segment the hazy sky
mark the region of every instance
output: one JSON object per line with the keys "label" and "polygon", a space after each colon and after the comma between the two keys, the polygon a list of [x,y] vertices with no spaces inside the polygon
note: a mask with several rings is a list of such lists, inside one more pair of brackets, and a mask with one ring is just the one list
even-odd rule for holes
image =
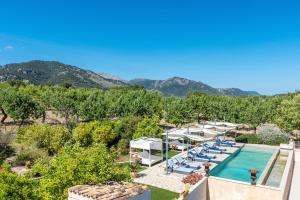
{"label": "hazy sky", "polygon": [[293,91],[300,88],[300,1],[284,0],[181,0],[111,0],[107,1],[93,0],[5,0],[0,0],[0,64],[26,61],[34,59],[56,60],[75,65],[98,72],[107,72],[120,76],[125,79],[138,78],[163,79],[175,76],[188,78],[206,83],[215,87],[238,87],[245,90],[255,90],[264,94],[272,94]]}

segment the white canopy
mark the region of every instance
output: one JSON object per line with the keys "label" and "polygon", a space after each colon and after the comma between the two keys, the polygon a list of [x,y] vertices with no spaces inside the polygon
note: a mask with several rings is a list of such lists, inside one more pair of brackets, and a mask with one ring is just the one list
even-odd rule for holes
{"label": "white canopy", "polygon": [[212,130],[212,129],[203,128],[199,127],[201,128],[189,128],[189,132],[192,133],[199,133],[203,132],[202,133],[211,135],[216,136],[222,135],[226,132],[221,132]]}
{"label": "white canopy", "polygon": [[[205,141],[211,140],[213,138],[208,138],[198,135],[192,134],[195,133],[202,132],[210,134],[215,136],[220,135],[220,133],[215,131],[206,129],[198,128],[182,128],[178,129],[172,129],[168,131],[168,137],[170,139],[174,139],[187,138],[191,140],[200,142]],[[166,132],[162,134],[165,135],[167,134]]]}
{"label": "white canopy", "polygon": [[228,122],[217,122],[207,121],[206,123],[209,125],[216,126],[220,127],[219,126],[227,127],[228,129],[228,127],[235,128],[239,126],[239,124],[236,124]]}
{"label": "white canopy", "polygon": [[234,127],[223,126],[215,125],[206,124],[204,125],[198,125],[198,127],[206,129],[216,129],[224,131],[233,130],[236,128]]}
{"label": "white canopy", "polygon": [[[188,129],[173,128],[175,129],[168,130],[168,138],[171,139],[182,139],[186,138],[187,130]],[[167,134],[166,132],[161,135],[165,135]]]}
{"label": "white canopy", "polygon": [[162,150],[163,146],[162,146],[163,144],[161,139],[153,138],[149,138],[143,137],[136,140],[131,140],[130,143],[130,147],[133,148],[147,150],[153,149],[154,150]]}

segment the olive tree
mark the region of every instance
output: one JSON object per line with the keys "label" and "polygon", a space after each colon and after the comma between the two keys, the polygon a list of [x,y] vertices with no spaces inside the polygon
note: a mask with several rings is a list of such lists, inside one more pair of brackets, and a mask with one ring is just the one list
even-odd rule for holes
{"label": "olive tree", "polygon": [[282,131],[275,125],[267,124],[266,124],[259,126],[257,129],[257,135],[260,140],[265,144],[276,144],[283,143],[288,141],[288,134]]}

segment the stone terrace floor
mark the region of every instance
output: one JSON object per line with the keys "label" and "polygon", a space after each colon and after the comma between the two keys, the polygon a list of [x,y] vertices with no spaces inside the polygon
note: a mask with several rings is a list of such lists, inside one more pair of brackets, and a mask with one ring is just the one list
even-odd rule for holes
{"label": "stone terrace floor", "polygon": [[[138,178],[134,179],[134,182],[153,186],[157,187],[178,193],[181,193],[184,189],[184,183],[182,183],[182,180],[185,175],[176,173],[174,172],[170,172],[166,175],[164,170],[166,165],[166,161],[163,162],[148,168],[140,172]],[[210,170],[217,166],[217,163],[219,163],[226,159],[228,157],[233,153],[237,151],[241,146],[244,146],[242,144],[238,144],[234,147],[222,147],[227,149],[226,153],[220,154],[214,154],[208,153],[208,155],[215,155],[218,157],[211,162],[212,166],[211,164]],[[204,167],[202,166],[203,162],[197,162],[202,164],[200,169],[195,171],[204,175]],[[186,157],[187,152],[185,151],[175,156],[179,156]]]}

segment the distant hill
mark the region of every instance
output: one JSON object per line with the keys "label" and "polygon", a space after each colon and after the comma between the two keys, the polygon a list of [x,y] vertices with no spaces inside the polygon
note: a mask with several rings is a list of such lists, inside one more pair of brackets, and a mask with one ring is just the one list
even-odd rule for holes
{"label": "distant hill", "polygon": [[246,91],[236,88],[221,88],[217,89],[224,95],[233,96],[259,96],[262,94],[257,93],[259,92],[253,91]]}
{"label": "distant hill", "polygon": [[197,91],[205,93],[209,95],[219,95],[242,96],[256,96],[261,94],[253,91],[244,91],[237,88],[229,88],[225,89],[219,88],[214,88],[204,83],[178,77],[175,77],[164,80],[136,79],[129,81],[125,81],[117,76],[105,73],[97,73],[74,66],[55,61],[48,61],[34,60],[28,62],[9,64],[0,67],[0,82],[11,80],[18,80],[27,81],[34,84],[63,84],[67,83],[77,87],[91,87],[105,89],[109,89],[115,87],[134,85],[139,85],[149,90],[156,90],[167,96],[183,96],[192,91]]}
{"label": "distant hill", "polygon": [[28,81],[34,84],[62,84],[66,83],[71,84],[78,87],[92,87],[104,89],[108,89],[113,87],[124,86],[128,85],[128,84],[119,79],[111,78],[95,73],[91,71],[82,69],[75,66],[65,64],[55,61],[45,61],[35,60],[29,62],[9,64],[5,65],[0,68],[0,82],[11,80],[21,80]]}
{"label": "distant hill", "polygon": [[204,83],[178,77],[174,77],[166,80],[161,80],[139,79],[134,79],[128,82],[131,84],[134,84],[144,86],[146,89],[151,90],[155,90],[159,91],[165,95],[168,96],[184,96],[188,93],[193,91],[197,91],[205,93],[209,95],[217,95],[240,96],[256,96],[260,95],[259,93],[251,91],[245,91],[235,88],[222,89],[214,88]]}

